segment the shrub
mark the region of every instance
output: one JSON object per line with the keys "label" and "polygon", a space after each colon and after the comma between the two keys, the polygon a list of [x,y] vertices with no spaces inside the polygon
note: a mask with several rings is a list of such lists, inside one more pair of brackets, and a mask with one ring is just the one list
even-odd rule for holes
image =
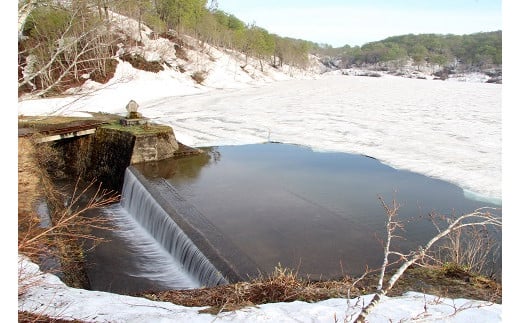
{"label": "shrub", "polygon": [[163,71],[164,69],[160,62],[156,61],[147,61],[140,55],[136,54],[125,53],[119,57],[124,61],[129,62],[134,68],[142,70],[156,73],[160,71]]}
{"label": "shrub", "polygon": [[203,71],[198,71],[194,73],[193,73],[191,77],[195,81],[199,84],[202,84],[206,78],[207,76],[207,72]]}
{"label": "shrub", "polygon": [[18,62],[20,71],[18,81],[19,94],[29,93],[33,96],[47,96],[59,94],[68,89],[82,85],[85,81],[84,75],[100,74],[99,79],[106,79],[111,73],[112,64],[108,62],[114,54],[114,44],[116,40],[113,34],[107,33],[103,25],[99,24],[97,16],[85,10],[81,7],[65,8],[39,6],[31,12],[24,27],[23,34],[19,42]]}
{"label": "shrub", "polygon": [[108,82],[114,76],[118,63],[119,62],[115,59],[109,59],[105,61],[105,69],[97,69],[93,71],[90,75],[90,79],[96,82],[104,84]]}
{"label": "shrub", "polygon": [[490,228],[474,226],[470,225],[450,232],[438,246],[435,257],[439,262],[444,263],[443,268],[454,268],[483,275],[490,276],[495,274],[493,270],[494,264],[496,264],[499,253],[499,242]]}

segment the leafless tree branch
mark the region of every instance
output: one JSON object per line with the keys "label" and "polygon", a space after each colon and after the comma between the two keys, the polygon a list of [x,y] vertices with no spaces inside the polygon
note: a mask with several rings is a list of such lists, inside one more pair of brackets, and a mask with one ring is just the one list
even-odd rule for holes
{"label": "leafless tree branch", "polygon": [[[502,223],[501,218],[495,215],[496,208],[483,207],[472,212],[453,219],[445,217],[447,225],[444,229],[437,223],[433,223],[439,232],[429,240],[424,246],[420,246],[408,254],[405,254],[391,250],[391,243],[393,238],[395,238],[395,230],[403,228],[397,219],[399,206],[394,200],[392,206],[388,206],[381,197],[379,198],[387,216],[387,234],[386,243],[384,247],[384,257],[376,292],[371,301],[364,307],[355,320],[355,322],[364,322],[368,315],[377,305],[409,267],[428,257],[428,251],[438,242],[452,233],[466,227],[489,227],[487,226],[501,227]],[[388,266],[388,255],[397,255],[403,263],[384,285],[384,279],[385,271]]]}

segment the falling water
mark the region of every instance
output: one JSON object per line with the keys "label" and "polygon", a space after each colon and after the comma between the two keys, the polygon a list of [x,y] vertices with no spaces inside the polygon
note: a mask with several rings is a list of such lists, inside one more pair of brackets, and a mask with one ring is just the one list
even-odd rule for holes
{"label": "falling water", "polygon": [[128,214],[140,225],[175,259],[179,261],[185,271],[197,279],[200,284],[204,286],[214,286],[228,283],[227,279],[222,275],[179,226],[157,201],[147,189],[128,168],[126,171],[122,194],[121,205]]}

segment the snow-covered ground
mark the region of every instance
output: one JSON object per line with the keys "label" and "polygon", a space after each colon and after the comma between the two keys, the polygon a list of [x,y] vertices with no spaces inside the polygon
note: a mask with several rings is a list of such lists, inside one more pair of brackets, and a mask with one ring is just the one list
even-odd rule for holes
{"label": "snow-covered ground", "polygon": [[[225,312],[215,315],[198,313],[205,307],[186,307],[164,302],[157,302],[142,298],[71,288],[62,283],[56,276],[39,272],[38,266],[20,258],[20,266],[26,278],[25,283],[33,285],[19,301],[18,306],[19,310],[70,320],[75,319],[90,322],[187,322],[192,323],[207,322],[350,322],[359,312],[362,305],[369,302],[373,295],[368,295],[348,301],[344,299],[331,299],[315,303],[296,302],[266,304],[229,312]],[[368,317],[368,322],[399,322],[406,321],[429,322],[433,321],[450,322],[502,322],[502,305],[487,302],[462,299],[449,299],[413,292],[409,292],[399,297],[384,297],[382,301]]]}
{"label": "snow-covered ground", "polygon": [[[18,104],[18,115],[85,115],[86,111],[126,114],[125,105],[131,100],[137,101],[144,116],[160,123],[171,125],[179,141],[194,146],[231,145],[275,141],[305,145],[321,151],[338,151],[370,155],[396,168],[407,169],[452,182],[479,196],[497,201],[501,201],[501,85],[490,84],[407,79],[385,75],[379,78],[353,76],[323,75],[311,72],[288,67],[278,70],[264,64],[264,72],[254,60],[243,70],[244,58],[237,54],[208,47],[188,51],[190,62],[182,61],[174,56],[173,43],[148,38],[145,32],[143,42],[147,47],[147,57],[160,58],[174,66],[183,65],[184,73],[173,68],[157,73],[138,71],[123,61],[119,64],[114,78],[104,86],[88,80],[83,88],[70,91],[70,97],[30,100],[22,98]],[[54,276],[45,274],[41,284],[36,284],[19,302],[19,310],[52,313],[60,317],[102,322],[245,322],[327,322],[342,321],[359,310],[352,300],[350,308],[346,299],[334,299],[313,304],[299,302],[262,305],[216,316],[198,313],[199,308],[190,308],[119,295],[68,288]],[[406,320],[431,321],[437,319],[456,322],[501,322],[502,305],[462,300],[442,299],[427,295],[409,293],[401,297],[386,298],[369,317],[370,323]],[[196,84],[189,76],[199,70],[208,74],[202,85]],[[131,30],[137,24],[119,16],[122,29]],[[26,271],[36,270],[34,265],[23,261]],[[369,295],[359,300],[366,303]]]}

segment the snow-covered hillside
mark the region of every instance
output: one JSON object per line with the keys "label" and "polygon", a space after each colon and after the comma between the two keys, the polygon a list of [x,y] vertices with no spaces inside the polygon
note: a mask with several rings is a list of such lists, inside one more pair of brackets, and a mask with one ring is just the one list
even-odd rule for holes
{"label": "snow-covered hillside", "polygon": [[[53,114],[67,114],[67,102],[82,100],[96,96],[100,90],[107,92],[116,89],[121,100],[111,107],[91,105],[88,110],[93,111],[97,108],[105,112],[120,112],[120,108],[125,105],[130,97],[139,102],[155,99],[165,96],[184,96],[219,89],[232,89],[263,85],[277,81],[294,79],[315,78],[325,69],[316,57],[309,57],[309,65],[306,70],[287,65],[277,69],[268,63],[232,50],[214,47],[185,35],[177,35],[174,31],[170,32],[170,39],[160,37],[143,24],[140,31],[138,22],[111,11],[113,31],[119,34],[122,40],[117,45],[119,49],[115,58],[119,61],[114,77],[104,85],[89,79],[88,74],[83,77],[88,79],[81,87],[69,89],[64,94],[72,96],[60,102]],[[129,63],[120,58],[126,54],[142,56],[148,61],[160,63],[165,70],[155,73],[136,69]],[[18,101],[24,101],[24,107],[34,98],[29,93],[20,97]],[[29,114],[47,113],[44,111],[21,109],[18,114]],[[194,78],[197,73],[203,81],[198,83]],[[53,99],[43,101],[52,105]]]}
{"label": "snow-covered hillside", "polygon": [[[118,56],[127,53],[141,55],[148,61],[155,61],[163,63],[164,71],[158,73],[153,77],[143,79],[131,71],[127,63],[123,63],[116,76],[110,83],[134,81],[153,81],[165,83],[169,80],[175,80],[178,84],[170,84],[171,96],[180,93],[187,94],[182,88],[178,89],[175,85],[183,87],[213,89],[244,87],[253,85],[257,86],[270,82],[295,78],[310,78],[322,72],[324,68],[315,57],[310,57],[308,69],[301,69],[286,65],[281,68],[274,68],[268,62],[249,57],[239,52],[223,48],[217,48],[186,35],[177,35],[174,31],[170,31],[170,39],[160,37],[143,24],[140,31],[138,22],[116,13],[112,12],[114,26],[128,41],[118,44],[119,49]],[[204,79],[200,85],[191,77],[196,73],[201,73]],[[82,90],[94,88],[97,86],[89,81]]]}

